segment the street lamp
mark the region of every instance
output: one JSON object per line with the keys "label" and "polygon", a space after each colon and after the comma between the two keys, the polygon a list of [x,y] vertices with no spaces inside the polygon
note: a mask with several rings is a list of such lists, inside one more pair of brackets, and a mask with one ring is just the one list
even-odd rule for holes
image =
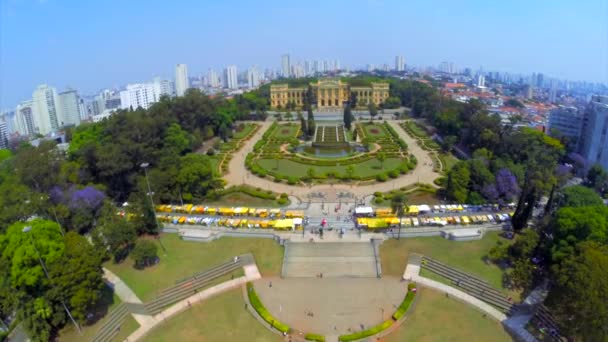
{"label": "street lamp", "polygon": [[[34,241],[32,234],[26,234],[32,230],[32,226],[25,226],[22,230],[22,232],[29,236],[40,263],[47,278],[52,286],[52,282],[45,264],[43,261]],[[66,305],[64,300],[61,298],[61,303],[72,322],[77,329],[80,335],[83,335],[80,327],[75,320],[72,315],[70,311]]]}
{"label": "street lamp", "polygon": [[156,213],[153,201],[152,193],[147,173],[147,168],[149,167],[149,163],[145,162],[140,165],[140,167],[144,169],[145,176],[146,182],[147,183],[148,193],[150,200],[155,221],[159,235],[158,236],[158,240],[161,247],[166,254],[166,250],[160,238],[160,234],[161,230],[156,215]]}

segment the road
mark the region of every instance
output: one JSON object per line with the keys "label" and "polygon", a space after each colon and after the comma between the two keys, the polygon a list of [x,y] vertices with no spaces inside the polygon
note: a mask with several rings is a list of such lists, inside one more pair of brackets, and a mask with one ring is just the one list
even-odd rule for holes
{"label": "road", "polygon": [[433,163],[430,155],[418,145],[415,139],[408,135],[398,124],[404,121],[386,120],[408,145],[408,152],[414,155],[418,161],[417,167],[407,174],[384,182],[361,185],[353,184],[315,185],[307,187],[303,186],[294,186],[283,183],[276,183],[270,179],[257,177],[245,169],[245,158],[253,149],[253,147],[271,125],[273,121],[265,121],[253,137],[247,141],[239,151],[235,153],[229,163],[228,173],[223,176],[228,186],[246,184],[256,187],[282,193],[286,193],[301,199],[306,198],[308,194],[319,192],[326,194],[326,201],[337,201],[339,192],[348,192],[357,197],[367,196],[377,191],[385,192],[405,187],[418,182],[434,185],[433,181],[442,175],[433,170]]}

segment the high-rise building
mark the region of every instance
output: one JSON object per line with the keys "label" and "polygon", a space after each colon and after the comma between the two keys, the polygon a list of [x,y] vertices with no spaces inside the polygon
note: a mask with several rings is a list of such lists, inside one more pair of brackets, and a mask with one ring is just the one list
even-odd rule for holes
{"label": "high-rise building", "polygon": [[603,168],[608,169],[608,96],[602,96],[594,95],[586,109],[582,128],[582,132],[580,144],[580,149],[581,153],[587,160],[591,164],[600,164]]}
{"label": "high-rise building", "polygon": [[[173,94],[173,86],[170,80],[164,80],[159,77],[155,77],[154,80],[155,93],[157,94],[159,100],[161,96],[165,95],[168,96],[172,96]],[[106,105],[106,106],[109,110],[109,106]],[[108,99],[106,102],[107,103]]]}
{"label": "high-rise building", "polygon": [[289,54],[283,54],[282,57],[281,61],[282,71],[281,76],[286,78],[290,77],[291,66],[290,63],[290,58]]}
{"label": "high-rise building", "polygon": [[184,95],[186,91],[189,87],[188,73],[186,64],[177,64],[176,67],[175,85],[176,91],[176,95],[179,96],[184,96]]}
{"label": "high-rise building", "polygon": [[395,71],[400,72],[404,71],[405,70],[405,66],[404,57],[402,56],[396,56],[395,59]]}
{"label": "high-rise building", "polygon": [[[121,109],[136,109],[139,107],[146,109],[154,103],[157,102],[160,96],[155,91],[155,83],[142,83],[138,84],[131,84],[127,85],[126,90],[120,92]],[[104,108],[93,115],[101,114],[105,109],[105,105],[104,104]]]}
{"label": "high-rise building", "polygon": [[552,81],[551,82],[551,87],[549,93],[549,101],[550,103],[554,103],[556,102],[557,94],[557,88],[556,81],[554,80]]}
{"label": "high-rise building", "polygon": [[339,60],[337,58],[334,62],[334,67],[336,71],[342,70],[341,69],[341,64]]}
{"label": "high-rise building", "polygon": [[577,108],[573,107],[560,106],[550,112],[548,123],[547,131],[550,135],[558,138],[563,136],[568,138],[568,142],[567,147],[571,150],[577,150],[583,122],[583,113],[579,112]]}
{"label": "high-rise building", "polygon": [[224,71],[224,87],[230,89],[238,89],[237,71],[237,67],[235,65],[231,65],[231,66],[226,67]]}
{"label": "high-rise building", "polygon": [[44,135],[57,130],[60,128],[59,105],[59,101],[56,89],[45,84],[39,86],[33,93],[32,98],[32,110],[37,133]]}
{"label": "high-rise building", "polygon": [[68,91],[61,92],[58,97],[59,101],[59,121],[60,126],[68,126],[73,125],[75,126],[80,124],[80,119],[79,96],[76,90],[66,90]]}
{"label": "high-rise building", "polygon": [[479,74],[477,75],[476,86],[480,88],[486,87],[485,86],[485,76],[483,74]]}
{"label": "high-rise building", "polygon": [[260,82],[260,76],[258,71],[256,67],[254,66],[250,68],[249,68],[247,72],[247,79],[248,87],[251,88],[256,88],[259,86]]}
{"label": "high-rise building", "polygon": [[214,88],[219,88],[220,86],[220,81],[218,75],[214,69],[210,69],[208,70],[207,81],[207,86]]}
{"label": "high-rise building", "polygon": [[8,136],[9,138],[8,131],[8,124],[4,120],[0,119],[0,149],[4,149],[8,148]]}
{"label": "high-rise building", "polygon": [[21,103],[17,106],[15,119],[18,133],[21,135],[25,135],[30,136],[36,134],[36,125],[34,120],[33,109],[33,101],[29,100]]}

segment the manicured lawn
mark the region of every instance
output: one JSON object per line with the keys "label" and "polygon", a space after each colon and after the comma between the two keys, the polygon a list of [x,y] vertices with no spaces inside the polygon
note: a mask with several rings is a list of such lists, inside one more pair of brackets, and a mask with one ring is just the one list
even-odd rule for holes
{"label": "manicured lawn", "polygon": [[223,196],[219,200],[215,201],[205,201],[203,204],[213,206],[226,206],[231,207],[235,206],[258,207],[281,207],[281,205],[277,204],[277,201],[273,200],[264,199],[248,195],[244,193],[239,192],[235,192]]}
{"label": "manicured lawn", "polygon": [[450,153],[441,153],[440,156],[441,160],[445,163],[445,170],[443,171],[448,171],[460,160]]}
{"label": "manicured lawn", "polygon": [[274,131],[271,138],[281,139],[290,138],[296,137],[296,135],[299,129],[299,125],[291,124],[285,124],[283,125],[279,125]]}
{"label": "manicured lawn", "polygon": [[245,310],[241,290],[238,288],[214,297],[193,306],[188,310],[174,317],[163,323],[145,337],[143,341],[199,341],[212,342],[235,341],[249,341],[253,342],[282,341],[281,337],[269,331],[256,320],[249,311]]}
{"label": "manicured lawn", "polygon": [[108,261],[105,266],[118,275],[139,296],[142,301],[153,299],[158,292],[172,285],[179,280],[229,260],[236,255],[247,253],[253,253],[261,273],[266,276],[276,276],[280,274],[283,257],[283,248],[274,241],[270,239],[240,238],[226,237],[207,243],[182,241],[177,234],[163,234],[161,238],[163,243],[167,250],[166,256],[159,246],[160,263],[144,270],[133,269],[133,261],[128,259],[118,265]]}
{"label": "manicured lawn", "polygon": [[496,265],[484,262],[484,257],[500,238],[505,244],[511,241],[499,237],[499,232],[487,232],[482,240],[459,242],[447,240],[442,237],[430,237],[393,239],[385,241],[380,248],[380,252],[383,274],[402,277],[410,251],[422,254],[476,276],[489,282],[493,287],[503,290],[515,299],[519,298],[518,294],[507,290],[503,287],[502,280],[503,271]]}
{"label": "manicured lawn", "polygon": [[249,123],[243,125],[242,129],[241,130],[238,126],[237,128],[233,135],[234,140],[235,139],[242,139],[249,135],[257,126],[258,125]]}
{"label": "manicured lawn", "polygon": [[483,314],[474,308],[454,299],[448,298],[439,292],[425,288],[421,288],[418,293],[419,298],[406,321],[394,332],[382,340],[386,342],[417,341],[511,341],[511,337],[502,327],[500,323],[488,317],[483,317]]}
{"label": "manicured lawn", "polygon": [[412,121],[410,121],[406,123],[407,126],[414,135],[419,138],[428,138],[428,135],[426,131],[416,123]]}
{"label": "manicured lawn", "polygon": [[418,190],[413,192],[406,194],[408,204],[426,204],[430,205],[441,204],[441,199],[436,196],[438,195],[424,191]]}
{"label": "manicured lawn", "polygon": [[370,137],[371,138],[377,138],[382,137],[387,135],[383,126],[379,124],[373,124],[366,123],[362,124],[365,130],[366,135]]}
{"label": "manicured lawn", "polygon": [[[277,161],[274,159],[261,159],[256,162],[266,170],[278,172],[285,176],[289,176],[302,177],[307,175],[307,170],[312,167],[315,171],[316,175],[321,175],[329,172],[333,172],[341,175],[345,175],[347,166],[318,166],[302,164],[300,163],[285,159],[280,159],[278,162],[278,169],[275,169],[277,165]],[[387,158],[385,159],[382,170],[380,167],[380,162],[375,159],[368,160],[357,164],[353,164],[355,170],[354,175],[364,177],[372,176],[381,173],[387,172],[396,168],[400,165],[401,161],[399,158]]]}

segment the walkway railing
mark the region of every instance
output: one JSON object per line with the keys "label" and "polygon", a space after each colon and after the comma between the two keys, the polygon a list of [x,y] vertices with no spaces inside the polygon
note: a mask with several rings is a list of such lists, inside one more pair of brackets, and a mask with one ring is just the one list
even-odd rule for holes
{"label": "walkway railing", "polygon": [[92,339],[93,342],[102,342],[111,341],[119,332],[120,327],[124,322],[127,318],[130,313],[127,304],[123,302],[110,312],[108,316],[106,321],[98,331]]}

